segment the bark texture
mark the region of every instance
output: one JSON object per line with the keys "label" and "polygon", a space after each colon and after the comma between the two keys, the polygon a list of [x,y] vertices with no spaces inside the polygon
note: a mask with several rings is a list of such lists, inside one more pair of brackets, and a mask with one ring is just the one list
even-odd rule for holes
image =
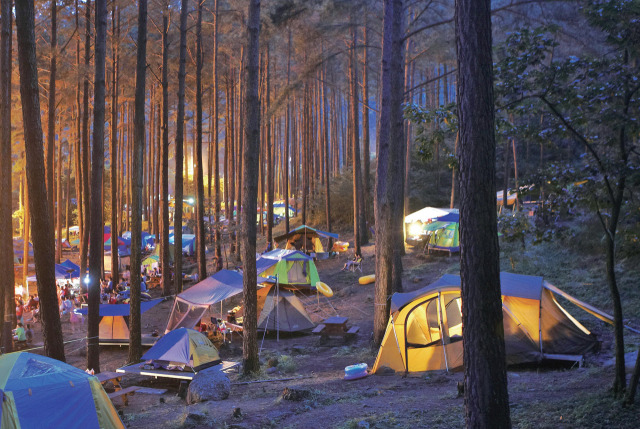
{"label": "bark texture", "polygon": [[243,299],[245,308],[243,344],[243,367],[245,373],[253,373],[258,371],[260,367],[257,342],[257,281],[256,258],[256,229],[258,177],[257,173],[259,166],[260,132],[259,69],[260,0],[250,0],[247,24],[248,41],[247,46],[245,104],[244,102],[245,127],[244,131],[246,144],[243,154],[244,168],[244,185],[242,205],[242,235],[243,285]]}
{"label": "bark texture", "polygon": [[465,377],[464,383],[465,413],[467,428],[511,428],[508,397],[499,266],[496,205],[494,110],[490,0],[457,0],[455,12],[459,91],[457,95],[459,124],[460,206],[460,228],[463,332]]}
{"label": "bark texture", "polygon": [[[102,185],[104,165],[104,135],[105,113],[105,80],[107,9],[106,0],[95,0],[95,25],[96,31],[95,54],[94,105],[93,137],[90,204],[91,208],[89,270],[88,299],[88,342],[87,367],[100,373],[99,356],[99,315],[101,271],[103,260],[104,226],[103,219],[103,200]],[[112,236],[112,247],[117,247],[117,239]]]}
{"label": "bark texture", "polygon": [[183,166],[184,154],[183,150],[184,136],[185,96],[187,26],[188,8],[188,0],[182,0],[181,6],[180,25],[180,45],[179,60],[178,83],[178,101],[176,125],[175,172],[175,203],[174,226],[174,250],[174,269],[174,292],[178,293],[182,292],[182,251],[182,236]]}
{"label": "bark texture", "polygon": [[383,6],[383,27],[381,84],[381,102],[377,141],[378,160],[377,165],[375,210],[376,254],[376,275],[374,307],[374,343],[380,344],[385,332],[390,309],[390,297],[393,292],[401,289],[401,278],[398,274],[402,271],[397,235],[403,231],[397,226],[402,224],[402,218],[397,219],[397,213],[402,210],[402,192],[397,191],[403,189],[403,158],[404,152],[403,121],[402,107],[404,80],[402,67],[404,50],[402,39],[403,0],[385,0]]}
{"label": "bark texture", "polygon": [[18,56],[23,119],[24,129],[26,164],[26,171],[33,238],[33,246],[41,314],[45,355],[65,362],[64,347],[55,285],[54,244],[53,226],[47,196],[44,168],[43,137],[40,115],[40,105],[36,56],[34,4],[32,0],[17,1],[15,7],[18,48]]}
{"label": "bark texture", "polygon": [[[0,204],[0,327],[6,320],[11,322],[10,318],[5,319],[6,316],[11,315],[11,311],[6,311],[14,307],[14,276],[13,243],[12,204],[7,203],[12,201],[12,183],[11,176],[12,172],[11,151],[11,91],[12,25],[11,0],[1,0],[0,5],[0,199],[6,203]],[[0,329],[0,346],[3,346],[2,335],[3,329]]]}
{"label": "bark texture", "polygon": [[130,310],[129,326],[130,332],[129,353],[128,362],[139,362],[142,355],[141,335],[140,290],[141,276],[140,277],[141,258],[142,198],[143,188],[144,158],[143,153],[145,146],[145,105],[146,69],[147,19],[147,0],[139,0],[138,9],[138,26],[137,49],[136,77],[134,113],[133,168],[132,198],[131,259],[130,271],[131,275]]}

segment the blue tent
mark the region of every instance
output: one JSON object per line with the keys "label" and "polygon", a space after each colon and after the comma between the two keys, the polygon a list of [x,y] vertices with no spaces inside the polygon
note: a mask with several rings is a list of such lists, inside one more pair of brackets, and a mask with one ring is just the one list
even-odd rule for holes
{"label": "blue tent", "polygon": [[167,363],[189,367],[195,372],[222,363],[217,350],[207,337],[203,334],[194,330],[182,327],[166,333],[155,345],[142,356],[142,361],[153,360],[160,364]]}
{"label": "blue tent", "polygon": [[113,405],[96,377],[70,365],[47,357],[25,352],[0,355],[0,423],[2,428],[28,428],[49,427],[72,428],[124,428]]}
{"label": "blue tent", "polygon": [[[192,255],[195,253],[195,234],[183,234],[182,239],[182,250],[183,254]],[[170,233],[169,238],[169,243],[174,245],[174,235]]]}
{"label": "blue tent", "polygon": [[65,268],[72,278],[76,278],[80,277],[80,267],[71,261],[71,260],[67,259],[59,265]]}

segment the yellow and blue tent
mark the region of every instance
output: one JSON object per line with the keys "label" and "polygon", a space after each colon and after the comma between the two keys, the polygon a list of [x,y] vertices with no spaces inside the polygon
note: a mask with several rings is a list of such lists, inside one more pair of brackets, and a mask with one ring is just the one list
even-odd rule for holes
{"label": "yellow and blue tent", "polygon": [[0,429],[18,428],[63,427],[67,429],[76,428],[124,428],[113,405],[96,377],[70,365],[47,357],[25,352],[0,355]]}

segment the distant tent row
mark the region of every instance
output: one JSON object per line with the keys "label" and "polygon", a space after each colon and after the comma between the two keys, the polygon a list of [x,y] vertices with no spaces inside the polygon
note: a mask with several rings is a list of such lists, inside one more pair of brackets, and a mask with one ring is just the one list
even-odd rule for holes
{"label": "distant tent row", "polygon": [[[453,370],[461,368],[463,364],[461,297],[460,292],[460,277],[455,275],[445,275],[437,281],[419,290],[408,293],[397,293],[392,296],[390,319],[373,368],[374,373],[384,366],[400,372],[417,372],[433,370]],[[611,322],[611,317],[572,297],[539,277],[507,273],[503,272],[501,276],[503,318],[507,364],[514,364],[539,361],[543,359],[566,359],[598,348],[598,340],[556,301],[555,295],[561,295],[585,310],[604,320]]]}

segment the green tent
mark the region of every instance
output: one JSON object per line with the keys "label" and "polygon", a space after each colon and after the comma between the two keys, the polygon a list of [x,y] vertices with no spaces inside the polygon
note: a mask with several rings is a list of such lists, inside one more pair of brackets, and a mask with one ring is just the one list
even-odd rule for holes
{"label": "green tent", "polygon": [[316,283],[320,281],[318,272],[313,259],[300,251],[280,249],[277,249],[264,254],[255,262],[258,270],[257,274],[263,277],[277,276],[279,284],[300,287],[315,287]]}
{"label": "green tent", "polygon": [[[157,260],[153,261],[148,261],[151,263],[160,261],[161,257],[160,248],[162,247],[158,244],[155,248],[151,255],[143,261],[143,265],[145,265],[145,263],[149,258],[153,257],[157,257]],[[169,243],[169,253],[170,263],[173,264],[174,262],[174,244]]]}
{"label": "green tent", "polygon": [[424,229],[429,233],[428,246],[428,251],[434,250],[439,251],[447,251],[451,254],[460,251],[459,242],[459,214],[451,213],[436,219],[436,220],[431,223],[425,224]]}

